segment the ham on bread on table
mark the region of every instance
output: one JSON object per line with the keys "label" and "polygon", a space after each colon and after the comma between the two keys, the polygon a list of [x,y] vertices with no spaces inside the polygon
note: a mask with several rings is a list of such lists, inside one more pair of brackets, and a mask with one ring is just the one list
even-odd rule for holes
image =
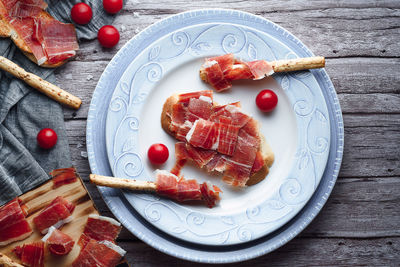
{"label": "ham on bread on table", "polygon": [[44,10],[48,5],[42,0],[0,0],[0,26],[1,24],[0,36],[5,37],[10,37],[16,44],[28,57],[39,65],[47,67],[56,67],[62,64],[69,58],[75,56],[76,52],[79,48],[76,35],[75,27],[71,24],[67,24],[60,22],[54,18]]}
{"label": "ham on bread on table", "polygon": [[242,110],[239,102],[223,105],[214,104],[212,91],[202,91],[171,96],[164,105],[162,117],[162,125],[165,130],[181,142],[176,143],[175,148],[176,163],[172,171],[175,175],[179,175],[181,169],[188,160],[192,161],[199,167],[211,172],[221,173],[225,182],[234,186],[244,187],[251,177],[262,169],[266,169],[264,177],[273,161],[273,155],[271,151],[265,152],[265,138],[260,134],[258,122]]}

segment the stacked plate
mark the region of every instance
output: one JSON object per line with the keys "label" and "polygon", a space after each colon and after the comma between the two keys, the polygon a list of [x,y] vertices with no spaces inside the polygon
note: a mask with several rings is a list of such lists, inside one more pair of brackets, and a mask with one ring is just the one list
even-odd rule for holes
{"label": "stacked plate", "polygon": [[[244,110],[261,123],[261,130],[275,154],[275,161],[266,179],[259,183],[242,190],[234,190],[215,177],[209,176],[202,171],[190,166],[184,168],[183,173],[187,178],[195,178],[200,181],[209,180],[223,190],[222,200],[217,207],[210,209],[200,206],[180,204],[156,196],[100,187],[105,201],[116,217],[136,236],[155,248],[173,256],[197,262],[222,263],[242,261],[265,254],[281,246],[293,238],[309,224],[325,203],[334,185],[339,171],[343,149],[343,124],[340,107],[334,88],[324,69],[278,74],[260,81],[240,81],[228,92],[213,95],[217,103],[227,103],[240,101]],[[160,118],[163,103],[171,94],[210,89],[199,78],[198,71],[205,57],[232,53],[246,61],[259,59],[274,60],[313,56],[311,52],[295,37],[282,28],[263,18],[244,12],[219,9],[208,9],[182,13],[163,20],[147,28],[133,38],[122,48],[108,65],[100,79],[93,96],[88,117],[87,132],[87,146],[92,173],[143,180],[152,180],[154,167],[148,164],[145,157],[147,148],[154,143],[164,143],[173,151],[175,140],[161,129]],[[266,88],[274,90],[278,94],[279,104],[272,114],[263,114],[255,108],[254,99],[259,91]],[[171,159],[163,168],[169,170],[175,162]]]}

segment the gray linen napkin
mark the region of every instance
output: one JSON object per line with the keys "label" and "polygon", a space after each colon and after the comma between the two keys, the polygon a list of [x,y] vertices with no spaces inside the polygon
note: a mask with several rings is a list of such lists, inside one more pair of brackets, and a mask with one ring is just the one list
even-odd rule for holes
{"label": "gray linen napkin", "polygon": [[[0,205],[29,190],[49,179],[49,171],[58,168],[70,167],[72,165],[65,128],[62,109],[59,104],[43,95],[19,80],[4,72],[0,71]],[[9,58],[28,71],[36,74],[50,82],[55,83],[54,69],[47,69],[39,67],[33,63],[22,54],[9,39],[0,38],[0,55]],[[90,0],[85,2],[91,6],[93,11],[92,21],[87,25],[76,25],[77,33],[79,40],[86,39],[95,39],[98,29],[103,25],[112,23],[114,16],[107,14],[103,9],[101,0]],[[70,11],[73,5],[81,1],[72,1],[46,0],[49,5],[47,11],[59,21],[70,23]],[[55,130],[58,136],[58,141],[55,147],[50,150],[44,150],[38,147],[36,140],[37,133],[43,128],[51,128]]]}

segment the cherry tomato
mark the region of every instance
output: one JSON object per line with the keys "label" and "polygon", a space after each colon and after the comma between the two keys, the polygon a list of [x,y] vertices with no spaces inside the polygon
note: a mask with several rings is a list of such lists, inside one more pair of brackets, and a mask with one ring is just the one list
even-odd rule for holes
{"label": "cherry tomato", "polygon": [[278,98],[277,96],[272,90],[266,89],[267,90],[263,90],[257,95],[256,100],[256,104],[261,111],[268,112],[272,111],[276,106],[278,102]]}
{"label": "cherry tomato", "polygon": [[93,15],[92,10],[90,6],[84,3],[78,3],[74,5],[71,10],[71,17],[74,22],[78,24],[85,24],[89,23]]}
{"label": "cherry tomato", "polygon": [[159,143],[151,145],[148,151],[148,157],[151,163],[156,164],[162,164],[166,162],[169,156],[169,152],[167,147],[165,145]]}
{"label": "cherry tomato", "polygon": [[45,129],[40,130],[37,136],[37,141],[39,146],[44,149],[49,149],[53,147],[54,147],[57,142],[57,136],[56,132],[52,129],[48,128],[43,128]]}
{"label": "cherry tomato", "polygon": [[104,25],[98,32],[98,40],[103,47],[110,48],[114,47],[119,41],[120,37],[118,30],[114,27],[110,25]]}
{"label": "cherry tomato", "polygon": [[105,10],[107,12],[111,14],[115,14],[121,10],[123,6],[123,0],[103,0],[103,7]]}

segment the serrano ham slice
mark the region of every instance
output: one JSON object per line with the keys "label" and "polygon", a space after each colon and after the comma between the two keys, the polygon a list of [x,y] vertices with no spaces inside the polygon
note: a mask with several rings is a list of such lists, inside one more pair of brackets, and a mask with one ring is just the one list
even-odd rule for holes
{"label": "serrano ham slice", "polygon": [[52,177],[53,184],[53,188],[57,188],[63,185],[73,183],[78,179],[78,175],[75,168],[73,167],[69,168],[56,169],[49,173]]}
{"label": "serrano ham slice", "polygon": [[35,19],[29,17],[24,18],[16,18],[11,20],[10,23],[13,27],[18,35],[25,43],[29,48],[36,59],[38,65],[41,65],[48,60],[45,52],[43,49],[41,44],[35,35],[36,29]]}
{"label": "serrano ham slice", "polygon": [[94,267],[92,266],[101,267],[113,267],[117,265],[121,259],[127,252],[120,247],[107,240],[103,241],[97,241],[93,239],[90,239],[86,246],[82,249],[77,257],[72,264],[72,267]]}
{"label": "serrano ham slice", "polygon": [[91,239],[93,239],[97,241],[101,241],[106,240],[114,243],[119,234],[121,230],[121,224],[115,220],[111,218],[103,216],[100,216],[96,214],[90,214],[89,216],[83,232],[77,244],[82,248],[86,246]]}
{"label": "serrano ham slice", "polygon": [[58,228],[69,222],[73,220],[71,215],[75,207],[75,205],[71,203],[63,197],[58,196],[43,210],[33,219],[33,221],[36,227],[42,234],[46,234],[51,226]]}
{"label": "serrano ham slice", "polygon": [[50,252],[56,255],[65,255],[69,253],[72,249],[75,243],[72,238],[68,235],[55,228],[54,226],[51,226],[48,232],[42,239],[43,242],[47,243],[47,246]]}
{"label": "serrano ham slice", "polygon": [[75,56],[76,52],[74,51],[79,49],[74,26],[71,24],[65,24],[60,22],[56,20],[51,20],[39,18],[35,22],[36,26],[38,30],[37,34],[37,38],[40,42],[50,64],[55,64],[63,61],[71,57]]}
{"label": "serrano ham slice", "polygon": [[24,210],[21,208],[20,203],[18,197],[0,208],[0,246],[4,246],[15,241],[22,240],[26,238],[32,234],[32,230],[29,224],[25,218],[26,214]]}
{"label": "serrano ham slice", "polygon": [[47,8],[47,3],[41,0],[10,0],[12,1],[6,0],[1,0],[6,8],[8,12],[9,17],[14,18],[36,17],[42,10]]}
{"label": "serrano ham slice", "polygon": [[245,62],[235,58],[233,54],[224,55],[210,58],[206,58],[204,63],[200,69],[200,76],[202,80],[208,83],[218,92],[226,90],[232,87],[232,80],[249,79],[258,80],[271,75],[277,72],[282,72],[303,70],[315,68],[321,68],[325,66],[325,59],[322,57],[314,57],[285,60],[281,60],[269,62],[265,60],[258,60],[249,62]]}
{"label": "serrano ham slice", "polygon": [[44,265],[44,243],[40,241],[15,247],[13,251],[21,261],[23,265],[33,267],[43,267]]}

